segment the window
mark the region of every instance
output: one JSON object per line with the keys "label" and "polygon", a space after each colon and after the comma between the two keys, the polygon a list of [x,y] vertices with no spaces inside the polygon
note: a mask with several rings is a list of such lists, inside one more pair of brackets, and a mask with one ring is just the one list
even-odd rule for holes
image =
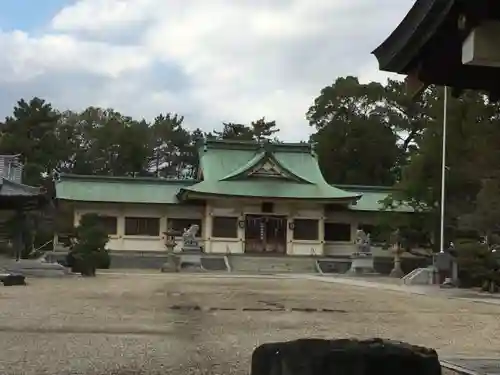
{"label": "window", "polygon": [[116,235],[117,233],[117,217],[103,215],[99,215],[99,221],[102,223],[99,225],[105,229],[107,234],[110,235]]}
{"label": "window", "polygon": [[160,236],[160,222],[159,218],[135,217],[125,217],[125,235],[130,235],[153,236]]}
{"label": "window", "polygon": [[293,223],[294,223],[293,235],[294,239],[301,240],[318,240],[319,234],[318,220],[312,219],[295,219]]}
{"label": "window", "polygon": [[169,218],[167,221],[167,227],[168,229],[172,229],[176,232],[178,233],[178,237],[182,235],[185,229],[187,229],[192,225],[198,225],[199,227],[198,233],[197,233],[196,237],[201,237],[202,235],[202,220],[200,219],[195,219],[175,218]]}
{"label": "window", "polygon": [[347,242],[351,241],[351,225],[344,223],[325,223],[324,228],[324,240],[328,242]]}
{"label": "window", "polygon": [[212,228],[212,237],[221,238],[237,238],[238,236],[237,230],[238,226],[238,217],[213,217]]}

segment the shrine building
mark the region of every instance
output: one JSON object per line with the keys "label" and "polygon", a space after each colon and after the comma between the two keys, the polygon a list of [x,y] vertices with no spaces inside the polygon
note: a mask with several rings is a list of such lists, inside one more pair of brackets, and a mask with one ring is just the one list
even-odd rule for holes
{"label": "shrine building", "polygon": [[[183,230],[193,225],[199,225],[198,239],[206,254],[262,254],[316,256],[347,256],[356,251],[354,242],[357,229],[362,226],[368,233],[383,209],[381,201],[391,193],[391,188],[368,186],[331,186],[323,178],[315,153],[309,144],[283,144],[208,140],[199,146],[200,167],[197,178],[193,180],[133,177],[62,175],[56,183],[56,193],[60,215],[69,223],[77,225],[81,216],[87,213],[98,213],[110,236],[109,250],[117,252],[165,252],[165,232],[171,228],[179,233],[178,251],[182,245],[181,236]],[[399,206],[397,212],[413,212],[409,207]]]}

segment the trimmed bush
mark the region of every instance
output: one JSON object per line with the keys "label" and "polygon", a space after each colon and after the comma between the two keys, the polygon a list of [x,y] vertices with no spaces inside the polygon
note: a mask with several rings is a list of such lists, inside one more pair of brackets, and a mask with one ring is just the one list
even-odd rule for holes
{"label": "trimmed bush", "polygon": [[76,228],[72,246],[66,260],[69,267],[73,270],[71,271],[80,273],[84,276],[95,276],[97,268],[110,268],[110,257],[108,252],[105,247],[110,238],[102,226],[98,215],[94,214],[87,214],[82,216],[79,226]]}
{"label": "trimmed bush", "polygon": [[456,247],[456,253],[459,272],[460,285],[465,288],[476,287],[480,287],[486,290],[495,289],[490,287],[490,284],[498,285],[500,282],[500,276],[498,271],[499,265],[494,253],[486,245],[470,241],[467,242],[460,242]]}

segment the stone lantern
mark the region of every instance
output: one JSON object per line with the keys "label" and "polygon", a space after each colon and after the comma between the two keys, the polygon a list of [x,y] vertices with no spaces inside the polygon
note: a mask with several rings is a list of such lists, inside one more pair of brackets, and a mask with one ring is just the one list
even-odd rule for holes
{"label": "stone lantern", "polygon": [[168,228],[166,232],[164,232],[165,236],[165,246],[169,254],[174,252],[175,247],[177,243],[176,240],[176,236],[177,232],[171,228]]}
{"label": "stone lantern", "polygon": [[177,232],[171,228],[168,228],[166,232],[164,232],[165,236],[165,246],[167,250],[167,262],[164,263],[161,268],[161,272],[178,272],[178,263],[177,258],[174,252],[175,246],[177,245],[176,238]]}
{"label": "stone lantern", "polygon": [[390,276],[393,277],[400,278],[404,276],[404,273],[401,266],[401,257],[404,251],[401,244],[402,240],[401,231],[397,228],[391,235],[392,252],[394,257],[394,264],[393,268],[390,273]]}

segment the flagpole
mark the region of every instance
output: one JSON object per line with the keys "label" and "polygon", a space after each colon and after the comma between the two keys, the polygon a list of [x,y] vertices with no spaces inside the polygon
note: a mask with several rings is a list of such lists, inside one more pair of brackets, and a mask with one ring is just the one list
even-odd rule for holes
{"label": "flagpole", "polygon": [[448,95],[448,87],[445,85],[444,90],[443,123],[442,146],[442,158],[441,181],[441,201],[440,210],[441,208],[440,217],[440,252],[443,253],[445,248],[445,235],[444,231],[445,227],[445,197],[446,175],[446,150],[447,128],[447,117]]}

